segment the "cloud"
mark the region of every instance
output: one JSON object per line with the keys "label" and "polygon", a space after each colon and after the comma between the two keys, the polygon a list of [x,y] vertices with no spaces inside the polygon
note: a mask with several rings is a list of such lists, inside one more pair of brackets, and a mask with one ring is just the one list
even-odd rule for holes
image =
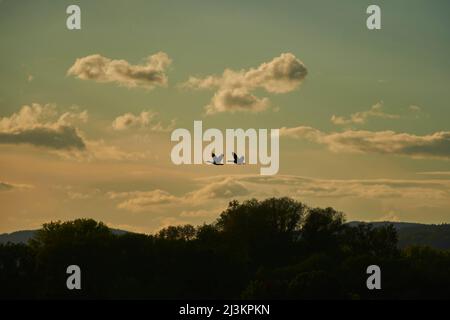
{"label": "cloud", "polygon": [[180,199],[166,191],[158,189],[154,189],[156,190],[144,191],[116,192],[111,191],[106,194],[112,200],[120,200],[117,206],[118,208],[123,209],[134,212],[138,212],[147,211],[153,208],[158,205],[173,204],[180,201]]}
{"label": "cloud", "polygon": [[122,115],[118,117],[113,121],[112,125],[115,130],[122,130],[127,129],[133,127],[143,127],[149,124],[151,119],[155,116],[155,113],[152,113],[148,111],[144,111],[139,114],[140,115],[135,115],[131,113],[127,113]]}
{"label": "cloud", "polygon": [[398,181],[386,179],[362,180],[334,180],[312,179],[306,181],[297,188],[296,192],[297,196],[303,197],[308,196],[319,198],[339,198],[374,199],[388,199],[405,198],[435,200],[442,200],[449,197],[449,193],[445,191],[445,186],[448,186],[448,183],[442,183],[418,181]]}
{"label": "cloud", "polygon": [[159,226],[176,223],[197,225],[210,222],[217,218],[222,211],[226,209],[229,202],[234,199],[242,201],[252,198],[263,199],[274,197],[288,196],[311,206],[331,206],[348,214],[350,219],[367,220],[394,220],[398,218],[403,219],[416,220],[418,216],[428,220],[436,213],[436,208],[444,213],[448,210],[450,195],[450,179],[338,179],[316,178],[292,175],[263,176],[251,174],[247,175],[228,175],[210,176],[194,179],[191,183],[193,190],[179,194],[170,189],[166,190],[157,189],[140,191],[118,192],[109,192],[106,200],[121,211],[134,213],[145,214],[145,219]]}
{"label": "cloud", "polygon": [[67,72],[67,75],[71,75],[83,80],[92,80],[103,83],[113,82],[122,86],[131,87],[141,87],[151,89],[157,86],[167,86],[168,80],[166,70],[170,65],[172,61],[166,53],[159,52],[148,57],[145,63],[141,65],[132,65],[128,62],[124,60],[116,60],[105,57],[98,54],[91,55],[77,59]]}
{"label": "cloud", "polygon": [[3,191],[9,191],[14,189],[23,190],[33,188],[33,186],[32,185],[24,184],[19,184],[11,183],[3,181],[4,182],[0,181],[0,192]]}
{"label": "cloud", "polygon": [[[134,212],[144,211],[152,206],[170,203],[173,203],[179,199],[167,192],[162,190],[157,189],[152,191],[142,192],[133,192],[129,194],[130,198],[118,204],[118,208],[128,210]],[[124,195],[119,195],[120,197]]]}
{"label": "cloud", "polygon": [[399,115],[385,113],[383,110],[383,102],[379,102],[372,106],[369,110],[361,112],[357,112],[353,114],[351,114],[349,118],[347,118],[340,116],[333,115],[331,119],[331,123],[338,125],[363,124],[367,122],[369,118],[395,119],[401,118]]}
{"label": "cloud", "polygon": [[280,136],[281,136],[298,139],[305,139],[313,141],[318,141],[325,134],[320,131],[320,130],[307,126],[300,126],[296,127],[288,128],[283,126],[280,130]]}
{"label": "cloud", "polygon": [[91,188],[87,189],[81,188],[71,185],[55,185],[51,187],[54,189],[52,190],[61,191],[62,191],[68,199],[73,200],[81,200],[83,201],[94,198],[100,194],[101,190],[97,188]]}
{"label": "cloud", "polygon": [[417,119],[425,117],[429,117],[429,115],[424,112],[423,111],[421,107],[416,105],[410,105],[408,108],[409,112]]}
{"label": "cloud", "polygon": [[86,110],[85,110],[81,112],[65,112],[59,116],[58,120],[57,121],[57,125],[62,126],[70,126],[75,124],[76,123],[86,123],[88,120],[88,114]]}
{"label": "cloud", "polygon": [[420,107],[416,105],[411,105],[408,107],[410,111],[415,112],[420,112],[422,111]]}
{"label": "cloud", "polygon": [[52,152],[64,159],[69,160],[73,160],[82,162],[86,161],[87,162],[98,160],[103,161],[133,161],[142,160],[150,158],[152,154],[151,151],[142,151],[136,152],[125,150],[118,146],[109,143],[102,139],[94,140],[83,139],[86,147],[82,150],[77,149],[61,150],[53,150]]}
{"label": "cloud", "polygon": [[14,188],[13,185],[9,184],[10,183],[0,182],[0,191],[6,191],[10,190]]}
{"label": "cloud", "polygon": [[[274,188],[282,191],[284,195],[288,195],[297,198],[333,198],[340,199],[344,198],[365,199],[396,199],[403,198],[429,200],[447,200],[450,196],[450,180],[441,180],[387,179],[323,179],[289,175],[284,175],[273,177],[269,177],[250,175],[242,176],[234,176],[233,180],[242,184],[248,189],[254,190],[254,194],[265,194],[264,190],[271,190]],[[216,180],[221,177],[215,177]]]}
{"label": "cloud", "polygon": [[42,105],[35,103],[31,105],[25,105],[17,113],[13,113],[10,117],[4,117],[0,118],[0,144],[28,144],[45,147],[53,149],[85,149],[85,144],[78,131],[73,125],[78,121],[87,122],[87,111],[79,112],[69,111],[59,115],[54,105]]}
{"label": "cloud", "polygon": [[[447,210],[450,197],[450,180],[438,179],[338,179],[314,178],[292,175],[265,176],[255,175],[222,175],[199,178],[195,180],[201,187],[192,191],[176,197],[176,200],[162,205],[151,205],[138,207],[140,212],[152,213],[152,217],[166,217],[170,213],[175,214],[190,223],[202,223],[214,219],[226,208],[229,201],[236,199],[241,201],[252,198],[263,199],[274,197],[288,196],[312,206],[332,206],[351,215],[352,219],[364,217],[373,220],[393,211],[403,218],[430,214],[434,214],[434,209],[418,209],[429,205],[442,210]],[[389,219],[395,219],[395,215],[390,215]]]}
{"label": "cloud", "polygon": [[233,113],[243,111],[258,112],[266,110],[270,104],[268,98],[259,98],[249,92],[245,89],[241,88],[236,88],[234,89],[222,89],[216,92],[213,97],[209,105],[205,107],[206,114],[210,115],[213,114],[223,112],[228,112]]}
{"label": "cloud", "polygon": [[115,223],[106,221],[105,224],[110,228],[118,230],[122,230],[124,231],[137,233],[144,234],[148,232],[148,230],[140,225],[137,225],[139,226],[123,223]]}
{"label": "cloud", "polygon": [[[374,220],[386,215],[385,219],[415,219],[422,216],[424,220],[429,219],[435,214],[437,208],[444,213],[443,218],[449,206],[450,192],[450,180],[446,179],[338,179],[316,178],[292,175],[263,176],[257,175],[221,175],[193,179],[190,184],[193,188],[183,193],[174,192],[180,188],[171,185],[174,189],[163,190],[158,188],[148,190],[112,191],[98,194],[100,200],[108,203],[124,214],[137,213],[131,216],[127,215],[128,219],[145,219],[146,223],[151,222],[153,226],[167,225],[162,221],[170,221],[169,224],[181,222],[197,225],[212,221],[226,208],[229,201],[235,199],[242,201],[252,198],[263,199],[270,197],[288,196],[311,206],[332,206],[347,213],[351,219]],[[79,189],[73,191],[88,193],[87,190]],[[97,199],[97,194],[92,200]]]}
{"label": "cloud", "polygon": [[6,133],[0,132],[0,144],[29,144],[56,149],[68,149],[72,148],[79,149],[84,149],[85,145],[83,140],[78,134],[75,128],[63,126],[56,129],[44,128],[36,128],[13,133]]}
{"label": "cloud", "polygon": [[203,187],[195,191],[189,193],[184,197],[189,201],[199,201],[224,198],[229,199],[235,197],[247,196],[250,192],[242,183],[235,181],[231,178],[223,179],[207,184]]}
{"label": "cloud", "polygon": [[[78,107],[72,107],[69,111],[63,112],[57,110],[56,106],[48,104],[42,105],[35,103],[29,106],[25,105],[17,112],[8,117],[0,118],[0,144],[30,144],[34,146],[48,148],[51,153],[68,160],[83,161],[91,161],[95,160],[106,161],[112,160],[116,161],[127,160],[142,160],[150,157],[151,151],[144,151],[134,152],[125,150],[102,139],[94,140],[88,139],[83,132],[78,129],[76,125],[88,122],[88,115],[87,111],[78,111]],[[164,127],[161,122],[151,123],[151,129],[159,132],[170,129],[174,122]]]}
{"label": "cloud", "polygon": [[439,176],[450,176],[450,171],[432,171],[430,172],[419,172],[416,174],[422,175]]}
{"label": "cloud", "polygon": [[349,130],[341,132],[325,133],[317,129],[305,126],[290,128],[283,127],[280,131],[280,135],[297,139],[305,139],[317,143],[325,145],[333,152],[348,152],[369,153],[390,154],[401,155],[424,158],[435,158],[450,159],[450,132],[446,131],[437,132],[427,135],[417,135],[405,133],[397,133],[393,131],[379,131]]}
{"label": "cloud", "polygon": [[266,98],[259,98],[250,93],[254,90],[259,88],[271,93],[287,93],[292,91],[299,87],[308,74],[306,66],[291,53],[284,53],[269,62],[261,64],[259,67],[246,70],[235,71],[230,69],[226,69],[221,76],[209,76],[202,78],[192,76],[181,86],[190,89],[217,89],[210,103],[205,108],[207,114],[211,114],[223,112],[240,112],[244,111],[255,112],[263,111],[269,107],[269,100]]}
{"label": "cloud", "polygon": [[117,117],[112,124],[113,129],[119,131],[128,129],[133,128],[146,128],[152,131],[157,132],[168,132],[174,129],[176,121],[174,119],[166,126],[163,125],[161,121],[157,121],[158,113],[150,111],[142,111],[139,115],[135,115],[131,113],[127,113]]}
{"label": "cloud", "polygon": [[390,222],[400,222],[401,220],[395,212],[391,210],[385,215],[376,220],[376,221],[383,222],[389,221]]}
{"label": "cloud", "polygon": [[107,195],[111,200],[119,200],[117,207],[123,209],[134,212],[142,212],[149,211],[160,205],[182,205],[185,207],[194,207],[205,204],[209,201],[227,200],[248,195],[250,192],[242,183],[234,181],[230,178],[226,178],[208,184],[198,189],[180,196],[176,196],[166,191],[158,189],[147,191],[115,192],[108,192]]}
{"label": "cloud", "polygon": [[278,57],[267,63],[263,63],[256,69],[251,69],[247,72],[244,75],[245,82],[249,88],[263,87],[266,91],[274,93],[286,93],[295,90],[304,80],[308,73],[306,66],[291,53],[283,53]]}
{"label": "cloud", "polygon": [[180,213],[180,217],[193,218],[209,218],[214,216],[224,208],[220,208],[215,210],[214,211],[201,209],[199,210],[185,210]]}
{"label": "cloud", "polygon": [[86,122],[88,117],[87,111],[77,112],[76,107],[72,108],[76,111],[69,111],[58,116],[58,112],[55,105],[47,104],[43,105],[36,103],[32,103],[34,104],[22,106],[18,113],[14,113],[9,117],[0,117],[0,132],[13,132],[27,129],[31,129],[39,127],[54,128],[71,125],[78,121],[82,122]]}

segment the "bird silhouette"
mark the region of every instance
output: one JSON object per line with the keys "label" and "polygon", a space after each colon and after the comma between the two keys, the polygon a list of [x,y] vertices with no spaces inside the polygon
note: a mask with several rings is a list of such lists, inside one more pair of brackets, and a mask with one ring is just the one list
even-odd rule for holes
{"label": "bird silhouette", "polygon": [[238,165],[242,165],[245,164],[244,159],[245,161],[245,157],[244,156],[238,157],[238,155],[234,152],[232,153],[234,160],[230,161],[227,162],[232,162]]}
{"label": "bird silhouette", "polygon": [[222,154],[218,156],[214,155],[216,154],[214,153],[213,152],[211,156],[213,161],[207,161],[208,163],[212,163],[214,165],[225,165],[222,162],[222,161],[224,157],[224,155]]}

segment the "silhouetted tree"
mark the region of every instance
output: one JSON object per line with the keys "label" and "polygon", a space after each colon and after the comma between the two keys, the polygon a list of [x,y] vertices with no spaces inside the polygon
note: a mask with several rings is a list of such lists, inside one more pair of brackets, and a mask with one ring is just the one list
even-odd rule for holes
{"label": "silhouetted tree", "polygon": [[[241,298],[250,299],[387,299],[450,298],[450,252],[421,246],[399,249],[396,229],[391,224],[378,227],[369,224],[347,225],[343,214],[331,208],[311,208],[290,198],[273,198],[260,201],[255,199],[242,202],[232,201],[215,222],[198,226],[170,226],[153,235],[129,233],[118,235],[102,223],[89,219],[82,219],[66,222],[52,222],[44,225],[28,244],[12,244],[0,245],[0,298],[82,298],[219,299]],[[66,287],[66,267],[72,264],[80,265],[82,272],[82,291],[69,291]],[[366,268],[373,264],[380,265],[382,272],[382,291],[368,291],[366,285]]]}
{"label": "silhouetted tree", "polygon": [[196,228],[191,225],[186,225],[182,226],[170,226],[159,231],[158,235],[158,239],[159,238],[167,240],[182,240],[187,241],[192,240],[195,238],[196,234]]}

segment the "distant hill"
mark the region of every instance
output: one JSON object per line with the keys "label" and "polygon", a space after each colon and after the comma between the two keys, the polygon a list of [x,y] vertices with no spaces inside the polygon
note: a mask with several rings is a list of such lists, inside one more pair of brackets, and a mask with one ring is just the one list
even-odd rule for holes
{"label": "distant hill", "polygon": [[[376,227],[383,226],[389,224],[393,224],[396,229],[397,229],[399,237],[399,247],[403,248],[412,245],[425,245],[440,249],[450,249],[450,224],[434,225],[421,224],[417,223],[399,222],[372,222],[370,223]],[[0,234],[0,244],[9,242],[14,243],[27,243],[34,235],[37,230],[24,230],[10,233]],[[119,234],[129,233],[127,231],[116,229],[111,229],[114,234]],[[354,221],[347,223],[352,226],[355,226],[364,222]]]}
{"label": "distant hill", "polygon": [[0,234],[0,243],[9,243],[7,242],[16,243],[25,243],[30,239],[31,239],[37,230],[25,230],[21,231],[16,231],[16,232]]}
{"label": "distant hill", "polygon": [[[16,231],[16,232],[0,234],[0,244],[9,243],[7,242],[16,243],[27,243],[35,234],[38,230],[23,230],[21,231]],[[118,229],[110,229],[113,233],[119,235],[127,233],[129,233],[130,232]]]}
{"label": "distant hill", "polygon": [[[403,248],[412,245],[425,245],[439,249],[450,249],[450,224],[432,225],[415,223],[399,222],[375,222],[370,223],[376,227],[385,226],[383,225],[392,224],[397,230],[399,238],[399,247]],[[350,222],[349,225],[356,225],[365,222]]]}

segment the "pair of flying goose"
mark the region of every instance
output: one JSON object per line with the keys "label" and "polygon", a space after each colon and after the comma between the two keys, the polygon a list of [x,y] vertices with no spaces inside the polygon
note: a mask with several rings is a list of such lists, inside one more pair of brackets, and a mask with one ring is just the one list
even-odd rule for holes
{"label": "pair of flying goose", "polygon": [[[215,155],[215,153],[212,153],[212,160],[214,161],[208,161],[206,162],[211,163],[214,165],[225,165],[222,163],[224,156],[223,154],[222,154],[218,156]],[[241,165],[245,164],[244,160],[244,156],[238,157],[238,156],[235,152],[232,153],[234,160],[227,162],[233,162],[234,164]]]}

